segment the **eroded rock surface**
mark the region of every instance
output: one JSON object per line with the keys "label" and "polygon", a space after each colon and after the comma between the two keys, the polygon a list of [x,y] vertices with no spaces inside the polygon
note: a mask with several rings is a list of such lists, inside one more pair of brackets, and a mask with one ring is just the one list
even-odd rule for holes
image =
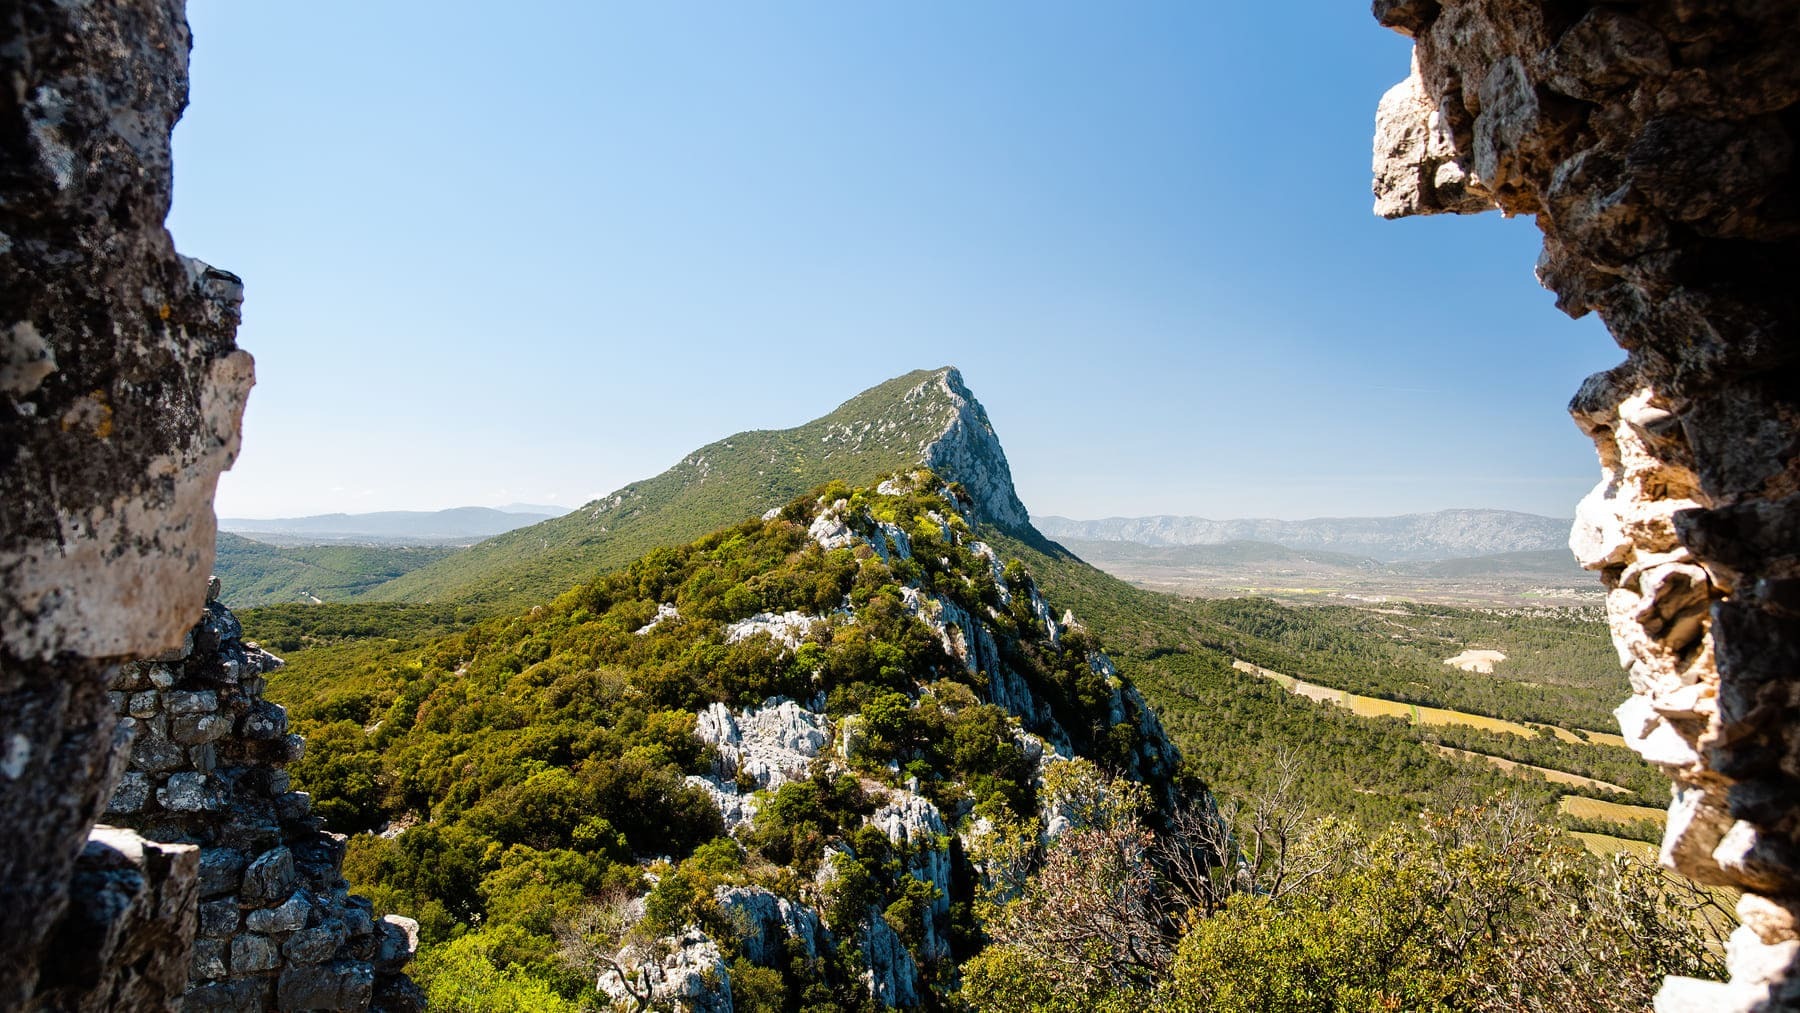
{"label": "eroded rock surface", "polygon": [[1800,4],[1676,0],[1625,5],[1514,0],[1376,0],[1376,17],[1415,39],[1413,73],[1380,103],[1375,151],[1376,210],[1386,216],[1491,210],[1534,215],[1545,238],[1537,274],[1571,316],[1598,312],[1628,356],[1622,365],[1585,382],[1570,409],[1598,449],[1603,479],[1579,507],[1570,547],[1605,583],[1610,627],[1635,695],[1617,712],[1627,740],[1676,782],[1662,859],[1697,880],[1743,888],[1742,928],[1729,949],[1732,984],[1671,980],[1657,1001],[1660,1010],[1800,1009],[1796,912],[1800,912],[1800,332],[1800,205],[1794,155],[1800,119]]}
{"label": "eroded rock surface", "polygon": [[0,905],[9,920],[0,937],[0,1009],[24,1006],[36,986],[48,934],[64,913],[72,872],[117,775],[113,750],[116,721],[105,688],[116,663],[175,647],[201,607],[216,534],[211,502],[217,477],[237,452],[240,415],[252,380],[252,360],[234,345],[241,289],[236,277],[176,253],[164,223],[170,200],[170,132],[185,103],[189,35],[182,4],[173,0],[124,0],[102,4],[16,0],[0,13],[0,260],[0,820],[9,837],[0,854]]}

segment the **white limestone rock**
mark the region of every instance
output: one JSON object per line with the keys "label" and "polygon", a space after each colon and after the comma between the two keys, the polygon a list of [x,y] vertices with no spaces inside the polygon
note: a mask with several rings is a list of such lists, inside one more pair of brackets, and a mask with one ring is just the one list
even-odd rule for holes
{"label": "white limestone rock", "polygon": [[658,941],[655,954],[647,957],[629,952],[620,954],[617,959],[631,979],[629,985],[617,970],[610,969],[599,975],[596,988],[624,1008],[636,1008],[633,992],[647,996],[653,1008],[677,1007],[695,1013],[733,1013],[729,969],[716,943],[699,929],[690,927],[683,935],[667,937]]}
{"label": "white limestone rock", "polygon": [[715,748],[720,756],[715,771],[722,781],[752,780],[758,789],[775,789],[786,783],[807,778],[812,761],[832,740],[832,722],[821,712],[810,710],[789,699],[774,696],[756,708],[747,709],[735,715],[721,703],[714,703],[697,716],[695,735]]}
{"label": "white limestone rock", "polygon": [[715,899],[727,916],[739,929],[744,956],[754,963],[767,967],[782,967],[787,959],[786,940],[797,940],[806,959],[817,960],[829,953],[833,945],[832,935],[815,909],[789,900],[760,887],[722,886],[715,890]]}

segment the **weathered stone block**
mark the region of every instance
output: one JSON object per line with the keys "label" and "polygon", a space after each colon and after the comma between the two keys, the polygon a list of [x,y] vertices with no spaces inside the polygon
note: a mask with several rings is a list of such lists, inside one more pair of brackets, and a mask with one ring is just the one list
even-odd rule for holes
{"label": "weathered stone block", "polygon": [[290,968],[281,974],[276,995],[276,1008],[283,1011],[314,1010],[367,1010],[374,988],[374,970],[369,964],[357,962],[334,962],[329,964]]}
{"label": "weathered stone block", "polygon": [[183,996],[183,1013],[245,1013],[269,1009],[274,995],[274,979],[268,976],[259,976],[200,985]]}
{"label": "weathered stone block", "polygon": [[280,796],[276,801],[279,817],[283,823],[296,823],[305,820],[310,813],[311,803],[311,794],[304,792],[289,792]]}
{"label": "weathered stone block", "polygon": [[132,748],[130,762],[133,767],[140,770],[157,772],[174,771],[186,765],[187,758],[185,749],[165,736],[153,726],[145,725],[140,729]]}
{"label": "weathered stone block", "polygon": [[238,734],[246,739],[271,741],[283,738],[287,730],[286,709],[269,701],[257,700],[239,721]]}
{"label": "weathered stone block", "polygon": [[416,952],[419,940],[419,925],[416,920],[402,916],[389,914],[375,924],[379,942],[375,962],[376,969],[386,973],[398,973]]}
{"label": "weathered stone block", "polygon": [[164,708],[172,715],[186,715],[209,714],[218,711],[218,700],[216,692],[210,690],[198,691],[179,690],[169,692],[164,695]]}
{"label": "weathered stone block", "polygon": [[160,694],[152,690],[134,693],[129,697],[127,712],[136,718],[150,718],[160,711]]}
{"label": "weathered stone block", "polygon": [[248,859],[241,851],[228,847],[204,848],[200,857],[199,872],[201,897],[210,899],[228,893],[236,894],[239,890]]}
{"label": "weathered stone block", "polygon": [[199,905],[199,936],[211,938],[223,938],[228,937],[237,931],[240,921],[240,908],[237,899],[229,896],[223,899],[207,901]]}
{"label": "weathered stone block", "polygon": [[269,904],[280,901],[288,897],[294,889],[296,877],[292,851],[283,845],[273,849],[259,857],[249,865],[244,874],[241,894],[245,902],[251,905]]}
{"label": "weathered stone block", "polygon": [[217,938],[200,938],[195,941],[189,976],[191,982],[196,983],[225,978],[228,973],[226,959],[228,955],[227,941]]}
{"label": "weathered stone block", "polygon": [[151,779],[143,773],[134,771],[124,775],[115,790],[107,809],[108,814],[133,814],[141,812],[149,800],[153,787]]}
{"label": "weathered stone block", "polygon": [[312,928],[297,931],[283,944],[283,955],[288,965],[318,964],[333,959],[347,938],[342,921],[332,920]]}
{"label": "weathered stone block", "polygon": [[239,976],[256,972],[271,970],[279,965],[279,952],[274,942],[267,937],[246,933],[234,937],[231,942],[230,970],[232,974]]}
{"label": "weathered stone block", "polygon": [[214,713],[200,714],[186,714],[169,721],[169,737],[177,743],[190,746],[214,742],[229,733],[231,729],[231,720]]}
{"label": "weathered stone block", "polygon": [[211,783],[207,774],[194,771],[173,773],[156,793],[158,803],[164,808],[175,813],[199,813],[222,808],[224,802],[216,785]]}
{"label": "weathered stone block", "polygon": [[296,891],[285,901],[276,907],[250,911],[245,919],[245,926],[252,933],[272,934],[296,931],[304,927],[312,906],[304,891]]}

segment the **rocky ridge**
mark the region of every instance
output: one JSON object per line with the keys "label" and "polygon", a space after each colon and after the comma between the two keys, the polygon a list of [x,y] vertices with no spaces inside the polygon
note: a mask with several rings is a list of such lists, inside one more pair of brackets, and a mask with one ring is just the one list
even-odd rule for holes
{"label": "rocky ridge", "polygon": [[[939,963],[950,958],[950,911],[955,861],[966,861],[964,839],[978,839],[989,824],[966,808],[945,813],[921,794],[916,779],[898,787],[870,786],[883,800],[863,825],[879,829],[904,859],[904,872],[932,888],[917,948],[907,946],[877,908],[870,908],[857,929],[856,949],[863,982],[872,999],[891,1009],[918,1006],[929,987],[920,962]],[[698,715],[695,734],[716,751],[713,771],[687,779],[712,797],[729,832],[747,829],[772,791],[821,771],[834,776],[854,771],[848,761],[867,734],[859,717],[831,718],[824,697],[803,703],[780,696],[736,711],[716,702]],[[908,610],[937,635],[947,656],[988,681],[982,699],[1005,710],[1041,784],[1047,766],[1078,756],[1072,737],[1048,703],[1007,663],[990,622],[915,581],[901,592]],[[730,979],[718,941],[691,925],[683,934],[616,955],[617,968],[602,975],[598,987],[621,1002],[633,1001],[627,982],[643,982],[652,1001],[681,1002],[695,1009],[730,1013]],[[835,943],[820,911],[831,905],[837,859],[855,856],[847,842],[831,849],[806,899],[781,897],[760,888],[720,887],[719,902],[742,915],[748,930],[741,952],[755,963],[775,967],[791,941],[814,957]],[[867,504],[912,492],[937,478],[927,470],[884,481],[869,499],[820,501],[808,535],[825,550],[856,548],[894,564],[913,558],[913,544],[899,524],[879,519]],[[1106,655],[1094,650],[1087,663],[1108,689],[1107,722],[1133,728],[1135,741],[1126,764],[1129,775],[1151,785],[1162,806],[1173,807],[1181,756],[1140,694],[1122,678]],[[934,514],[944,536],[990,566],[997,600],[1005,606],[1022,597],[1046,641],[1056,642],[1076,623],[1071,615],[1058,619],[1033,583],[1010,580],[993,549],[974,538],[979,526]],[[733,640],[760,635],[791,656],[817,627],[855,620],[847,609],[833,616],[759,615],[730,627]],[[1042,836],[1051,838],[1069,825],[1065,815],[1048,808],[1037,816]],[[968,503],[947,486],[939,493],[948,502]]]}
{"label": "rocky ridge", "polygon": [[1014,490],[1007,460],[986,413],[952,366],[895,377],[846,401],[829,414],[793,429],[745,431],[699,448],[658,476],[628,485],[565,516],[497,536],[449,558],[408,573],[358,596],[376,600],[462,600],[525,607],[542,602],[603,569],[627,564],[656,545],[684,541],[782,505],[833,478],[860,487],[896,471],[924,465],[964,486],[974,515],[1005,528],[1023,531],[1030,521]]}

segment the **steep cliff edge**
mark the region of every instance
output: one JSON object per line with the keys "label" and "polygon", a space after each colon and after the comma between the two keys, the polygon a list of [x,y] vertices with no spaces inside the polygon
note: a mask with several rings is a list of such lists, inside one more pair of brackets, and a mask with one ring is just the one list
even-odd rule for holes
{"label": "steep cliff edge", "polygon": [[1791,3],[1657,2],[1636,4],[1375,0],[1376,17],[1415,39],[1412,75],[1381,100],[1374,148],[1376,211],[1386,216],[1500,210],[1534,216],[1545,237],[1537,275],[1571,316],[1598,312],[1628,356],[1623,364],[1584,383],[1570,410],[1598,449],[1603,479],[1579,507],[1570,547],[1603,580],[1614,641],[1636,694],[1617,713],[1626,739],[1676,780],[1662,861],[1701,881],[1743,888],[1728,985],[1671,978],[1658,999],[1659,1010],[1800,1009],[1800,682],[1800,287],[1800,214],[1795,160],[1800,93],[1800,6]]}
{"label": "steep cliff edge", "polygon": [[[9,919],[0,937],[0,1008],[24,1007],[39,980],[47,937],[67,907],[73,869],[115,779],[115,718],[105,693],[113,665],[174,646],[200,609],[213,553],[212,497],[217,477],[237,452],[239,420],[252,379],[251,357],[234,346],[241,289],[237,277],[176,253],[164,223],[170,200],[170,132],[185,103],[189,32],[179,3],[157,0],[87,4],[21,0],[0,11],[0,165],[0,546],[0,821],[9,837],[0,854],[0,904]],[[119,876],[81,874],[77,882],[94,903],[121,901],[119,885],[135,876],[143,890],[156,890],[163,850],[114,839],[91,852],[102,867],[119,855]],[[79,1001],[64,988],[57,1001]]]}

